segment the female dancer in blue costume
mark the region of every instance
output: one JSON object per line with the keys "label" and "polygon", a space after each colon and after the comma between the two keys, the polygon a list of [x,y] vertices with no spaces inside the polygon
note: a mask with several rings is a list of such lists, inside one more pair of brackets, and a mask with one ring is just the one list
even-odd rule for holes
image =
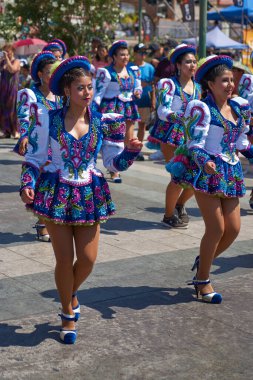
{"label": "female dancer in blue costume", "polygon": [[239,97],[231,99],[234,87],[232,70],[233,60],[227,56],[210,56],[202,64],[196,74],[196,80],[200,82],[204,91],[208,94],[203,101],[194,100],[189,103],[184,116],[187,139],[187,147],[178,152],[168,166],[174,182],[183,186],[189,186],[193,189],[199,207],[203,217],[206,229],[200,245],[200,255],[196,257],[192,270],[198,269],[191,284],[195,286],[196,294],[201,296],[202,302],[221,303],[223,297],[214,291],[209,279],[210,270],[213,260],[229,247],[238,235],[240,228],[240,211],[239,198],[245,195],[245,188],[241,164],[237,154],[237,150],[242,151],[245,156],[249,158],[253,156],[253,148],[249,142],[246,134],[249,129],[249,123],[250,115],[248,101]]}
{"label": "female dancer in blue costume", "polygon": [[[49,232],[56,258],[55,279],[62,306],[62,327],[59,338],[65,343],[71,344],[75,342],[77,334],[75,324],[80,314],[80,307],[77,297],[77,290],[91,272],[97,255],[100,227],[100,223],[107,220],[109,216],[114,213],[115,209],[111,199],[109,187],[101,171],[96,168],[97,154],[101,151],[105,167],[111,171],[119,171],[126,170],[138,155],[142,145],[137,139],[130,139],[124,148],[125,125],[124,118],[118,114],[102,114],[91,110],[90,105],[93,95],[91,65],[86,57],[76,56],[63,61],[52,74],[50,82],[50,88],[53,93],[59,96],[64,95],[69,98],[69,105],[59,110],[44,112],[45,107],[41,104],[35,118],[36,122],[33,129],[30,133],[30,138],[38,140],[36,149],[29,145],[22,171],[21,182],[21,197],[23,201],[36,215],[40,215],[45,221],[46,226]],[[44,166],[48,158],[48,149],[50,143],[52,153],[52,160],[48,165]],[[76,260],[74,263],[74,250],[76,254]]]}
{"label": "female dancer in blue costume", "polygon": [[[54,56],[56,60],[61,61],[66,53],[66,46],[63,41],[59,40],[54,40],[46,45],[42,50],[43,51],[50,51]],[[61,41],[62,43],[58,42]]]}
{"label": "female dancer in blue costume", "polygon": [[[177,71],[177,75],[169,79],[161,79],[157,85],[157,108],[158,120],[156,124],[152,129],[151,136],[161,142],[161,148],[167,162],[172,158],[176,148],[184,144],[185,140],[185,136],[184,127],[182,121],[182,116],[185,111],[186,107],[190,100],[196,99],[200,99],[201,90],[199,85],[193,80],[197,66],[196,57],[195,58],[196,51],[195,47],[184,44],[180,44],[172,52],[170,56],[170,60],[176,67]],[[186,202],[193,194],[192,189],[181,190],[183,189],[171,180],[166,190],[165,214],[162,222],[167,226],[175,228],[187,228],[189,219],[184,206]]]}
{"label": "female dancer in blue costume", "polygon": [[[105,113],[118,113],[124,116],[126,123],[126,133],[125,140],[126,144],[133,137],[134,131],[134,123],[140,119],[137,106],[135,103],[134,98],[141,98],[142,90],[140,76],[140,71],[138,66],[128,66],[129,60],[129,55],[127,42],[123,40],[120,40],[113,43],[109,50],[109,56],[113,59],[113,63],[109,66],[105,68],[100,68],[97,70],[96,81],[96,90],[94,96],[94,102],[99,108],[100,112]],[[121,182],[121,179],[118,173],[111,173],[112,180],[117,183]]]}
{"label": "female dancer in blue costume", "polygon": [[[31,89],[23,89],[18,92],[17,105],[18,124],[20,135],[20,139],[13,150],[21,155],[25,154],[27,148],[29,132],[29,125],[34,122],[34,111],[36,108],[38,103],[44,105],[47,110],[53,110],[62,108],[62,98],[54,95],[49,88],[49,83],[52,65],[55,63],[55,57],[50,51],[45,51],[38,54],[34,59],[31,66],[31,74],[32,78],[35,83]],[[34,228],[36,228],[38,240],[46,242],[50,241],[49,235],[43,221],[39,218]],[[31,139],[30,143],[32,143]]]}

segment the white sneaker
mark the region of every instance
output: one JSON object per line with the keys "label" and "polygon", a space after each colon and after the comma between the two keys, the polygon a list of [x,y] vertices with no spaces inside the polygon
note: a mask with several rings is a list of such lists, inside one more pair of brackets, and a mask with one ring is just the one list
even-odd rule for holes
{"label": "white sneaker", "polygon": [[164,155],[163,155],[162,151],[159,150],[155,152],[150,155],[149,154],[149,159],[152,160],[159,161],[164,159]]}

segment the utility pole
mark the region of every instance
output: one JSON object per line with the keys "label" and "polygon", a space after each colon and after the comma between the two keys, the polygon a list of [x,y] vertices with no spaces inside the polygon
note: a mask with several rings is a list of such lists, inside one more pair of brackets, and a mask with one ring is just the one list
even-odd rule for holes
{"label": "utility pole", "polygon": [[138,0],[138,8],[139,26],[138,30],[139,28],[139,36],[138,38],[139,42],[138,40],[139,43],[142,42],[142,0]]}
{"label": "utility pole", "polygon": [[206,57],[206,42],[207,22],[207,0],[201,0],[200,2],[199,0],[200,10],[199,29],[199,59],[202,58]]}

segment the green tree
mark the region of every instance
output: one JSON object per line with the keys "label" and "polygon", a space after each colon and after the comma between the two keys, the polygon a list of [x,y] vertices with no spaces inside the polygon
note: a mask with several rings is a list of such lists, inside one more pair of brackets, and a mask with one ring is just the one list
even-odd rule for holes
{"label": "green tree", "polygon": [[1,14],[0,17],[0,37],[2,37],[6,42],[10,42],[14,40],[16,36],[18,26],[15,17],[14,18],[11,14],[7,13],[8,14]]}
{"label": "green tree", "polygon": [[25,21],[32,29],[36,31],[38,37],[49,41],[53,38],[59,38],[65,41],[71,54],[76,53],[82,54],[87,50],[89,43],[93,36],[101,37],[105,42],[109,42],[112,37],[111,29],[112,31],[118,22],[120,10],[119,0],[32,0],[21,0],[23,1],[16,0],[14,3],[7,6],[7,14],[15,19],[21,16],[23,24]]}

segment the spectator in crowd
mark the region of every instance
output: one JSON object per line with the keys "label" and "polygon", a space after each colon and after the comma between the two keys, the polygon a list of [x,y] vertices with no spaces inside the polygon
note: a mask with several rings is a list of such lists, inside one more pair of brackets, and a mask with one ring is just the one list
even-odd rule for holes
{"label": "spectator in crowd", "polygon": [[[150,120],[151,112],[156,108],[151,106],[151,94],[153,90],[153,82],[155,69],[151,64],[146,62],[145,60],[147,53],[145,45],[142,42],[134,46],[134,63],[139,67],[141,75],[141,83],[143,90],[141,98],[136,100],[136,104],[137,104],[141,120],[138,123],[138,131],[137,136],[140,141],[144,140],[145,131],[148,124]],[[137,159],[143,161],[144,157],[142,153],[140,153]]]}
{"label": "spectator in crowd", "polygon": [[158,43],[151,43],[149,46],[150,55],[151,59],[150,63],[156,68],[159,63],[163,58],[163,47]]}
{"label": "spectator in crowd", "polygon": [[30,66],[28,63],[25,63],[21,64],[21,66],[19,80],[19,89],[30,88],[32,80],[32,78],[30,74]]}
{"label": "spectator in crowd", "polygon": [[17,139],[19,136],[17,129],[17,116],[16,111],[17,95],[19,80],[20,62],[14,55],[15,48],[9,44],[3,47],[0,58],[0,128],[2,133],[1,138],[9,138],[12,136]]}
{"label": "spectator in crowd", "polygon": [[92,63],[96,70],[99,68],[102,68],[108,66],[111,60],[109,58],[107,46],[104,44],[100,44],[97,49],[96,55],[95,56],[92,61]]}

